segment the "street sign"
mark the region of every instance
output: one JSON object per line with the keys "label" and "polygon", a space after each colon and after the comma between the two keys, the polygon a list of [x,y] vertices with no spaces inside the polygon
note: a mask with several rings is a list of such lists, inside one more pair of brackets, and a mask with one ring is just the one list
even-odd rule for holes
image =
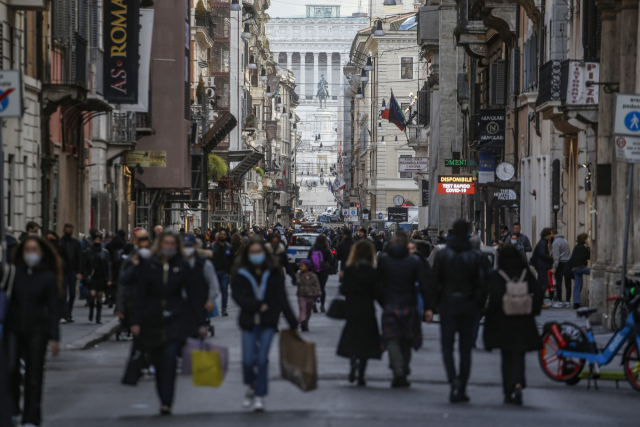
{"label": "street sign", "polygon": [[632,94],[616,94],[616,105],[614,125],[614,135],[635,136],[640,136],[640,95]]}
{"label": "street sign", "polygon": [[388,207],[388,220],[395,222],[408,222],[408,207]]}
{"label": "street sign", "polygon": [[479,163],[478,182],[482,184],[496,181],[495,180],[495,176],[496,164],[495,157],[493,153],[485,152],[479,152]]}
{"label": "street sign", "polygon": [[382,219],[383,217],[383,213],[379,212],[381,213],[378,213],[378,219]]}
{"label": "street sign", "polygon": [[348,214],[351,217],[357,217],[358,215],[358,209],[354,207],[350,208],[349,207]]}
{"label": "street sign", "polygon": [[367,220],[369,219],[369,215],[367,214],[363,214],[363,220]]}
{"label": "street sign", "polygon": [[422,187],[421,191],[422,197],[422,201],[421,206],[424,207],[428,206],[429,202],[429,182],[426,180],[422,180]]}
{"label": "street sign", "polygon": [[400,157],[398,160],[399,164],[398,169],[399,172],[424,173],[429,173],[428,158],[424,157]]}
{"label": "street sign", "polygon": [[343,209],[343,212],[342,210],[343,217],[347,218],[349,215],[349,210],[347,209]]}
{"label": "street sign", "polygon": [[437,194],[448,194],[452,195],[457,194],[475,194],[475,184],[472,176],[440,175],[438,177],[438,187]]}
{"label": "street sign", "polygon": [[22,95],[21,74],[19,70],[7,70],[5,71],[0,71],[0,117],[5,118],[9,118],[22,117]]}
{"label": "street sign", "polygon": [[629,163],[640,163],[640,136],[636,137],[624,136],[614,136],[615,140],[616,160],[620,162]]}

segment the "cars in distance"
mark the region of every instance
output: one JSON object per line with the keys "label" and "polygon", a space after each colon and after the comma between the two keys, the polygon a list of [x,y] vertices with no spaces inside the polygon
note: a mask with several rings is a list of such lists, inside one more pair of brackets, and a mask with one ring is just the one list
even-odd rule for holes
{"label": "cars in distance", "polygon": [[334,215],[333,215],[329,217],[329,222],[336,223],[340,222],[340,218],[338,216]]}

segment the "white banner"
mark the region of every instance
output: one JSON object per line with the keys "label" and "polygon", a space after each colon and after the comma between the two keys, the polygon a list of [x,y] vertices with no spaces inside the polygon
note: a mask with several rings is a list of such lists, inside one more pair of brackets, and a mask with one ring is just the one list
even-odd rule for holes
{"label": "white banner", "polygon": [[429,173],[429,165],[428,158],[424,157],[411,157],[413,158],[405,157],[400,157],[399,160],[398,172],[424,173]]}

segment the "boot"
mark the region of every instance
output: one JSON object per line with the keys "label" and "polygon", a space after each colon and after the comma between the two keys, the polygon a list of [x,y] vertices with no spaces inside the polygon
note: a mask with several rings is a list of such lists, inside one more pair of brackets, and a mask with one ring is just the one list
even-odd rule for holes
{"label": "boot", "polygon": [[362,387],[366,386],[365,375],[365,373],[367,361],[366,359],[361,359],[359,362],[358,370],[358,374],[357,385]]}
{"label": "boot", "polygon": [[102,302],[100,301],[99,300],[97,304],[96,319],[96,324],[102,324],[101,320]]}
{"label": "boot", "polygon": [[348,382],[352,383],[356,381],[356,372],[358,368],[358,363],[357,359],[353,358],[351,360],[350,368],[350,372],[348,378]]}
{"label": "boot", "polygon": [[94,299],[90,299],[88,302],[89,306],[89,314],[88,318],[90,322],[93,321],[94,313]]}
{"label": "boot", "polygon": [[518,384],[515,385],[514,392],[513,403],[517,405],[521,405],[523,404],[522,391],[522,385]]}
{"label": "boot", "polygon": [[302,332],[309,332],[308,321],[303,321],[301,324],[301,328]]}

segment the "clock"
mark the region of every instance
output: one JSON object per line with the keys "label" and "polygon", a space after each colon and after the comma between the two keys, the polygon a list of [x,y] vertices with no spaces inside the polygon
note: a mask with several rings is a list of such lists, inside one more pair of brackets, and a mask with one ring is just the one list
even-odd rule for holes
{"label": "clock", "polygon": [[498,178],[502,181],[509,181],[515,174],[515,168],[511,163],[507,162],[503,162],[498,164],[496,168],[496,174]]}
{"label": "clock", "polygon": [[404,203],[404,199],[401,195],[397,195],[393,198],[393,202],[395,206],[402,206]]}

